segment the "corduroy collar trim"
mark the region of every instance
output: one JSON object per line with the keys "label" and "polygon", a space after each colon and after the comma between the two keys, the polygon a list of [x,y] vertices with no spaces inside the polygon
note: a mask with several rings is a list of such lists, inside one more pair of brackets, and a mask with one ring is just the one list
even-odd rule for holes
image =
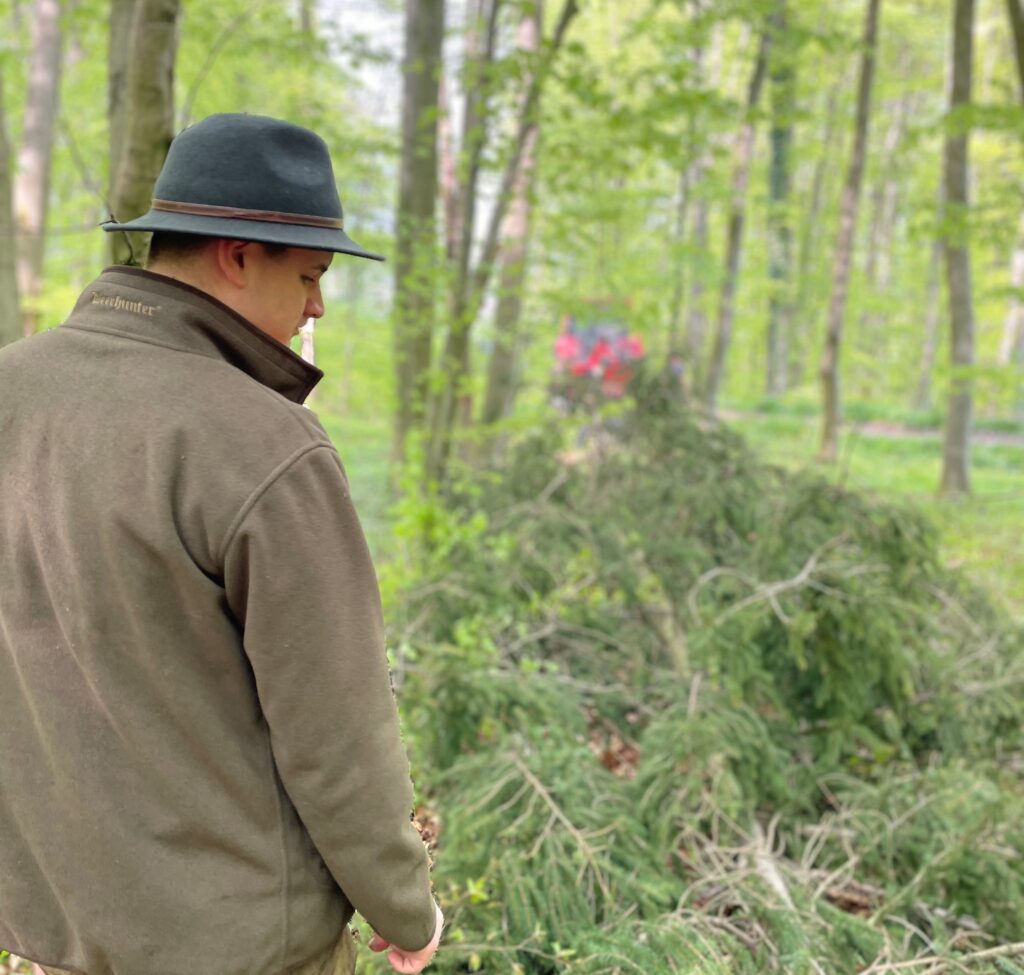
{"label": "corduroy collar trim", "polygon": [[276,341],[223,303],[193,286],[140,268],[112,267],[107,269],[83,293],[64,326],[110,333],[222,359],[292,401],[301,404],[323,376],[322,371],[306,362],[289,348]]}

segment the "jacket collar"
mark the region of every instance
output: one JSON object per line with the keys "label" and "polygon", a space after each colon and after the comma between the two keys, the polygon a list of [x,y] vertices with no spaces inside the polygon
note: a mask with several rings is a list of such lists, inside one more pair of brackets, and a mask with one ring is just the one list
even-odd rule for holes
{"label": "jacket collar", "polygon": [[222,359],[295,403],[302,403],[324,374],[215,298],[196,288],[171,278],[138,268],[113,267],[107,269],[83,293],[65,324],[69,327],[104,332]]}

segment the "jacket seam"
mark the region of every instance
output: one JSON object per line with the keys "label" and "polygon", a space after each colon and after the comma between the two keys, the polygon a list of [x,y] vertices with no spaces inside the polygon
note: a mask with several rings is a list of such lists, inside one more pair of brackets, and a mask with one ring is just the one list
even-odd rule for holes
{"label": "jacket seam", "polygon": [[277,785],[278,774],[270,737],[268,732],[267,743],[267,751],[271,769],[271,779],[274,783],[277,796],[277,809],[282,863],[283,867],[279,895],[281,914],[282,938],[278,970],[283,971],[288,954],[291,934],[290,927],[290,915],[288,901],[288,893],[291,867],[288,852],[284,811],[285,794],[283,784]]}
{"label": "jacket seam", "polygon": [[242,505],[229,526],[220,550],[218,563],[223,565],[226,560],[227,554],[236,536],[247,516],[262,497],[285,473],[309,453],[319,449],[324,449],[334,452],[334,446],[328,442],[316,440],[300,448],[280,463],[274,469],[253,491]]}

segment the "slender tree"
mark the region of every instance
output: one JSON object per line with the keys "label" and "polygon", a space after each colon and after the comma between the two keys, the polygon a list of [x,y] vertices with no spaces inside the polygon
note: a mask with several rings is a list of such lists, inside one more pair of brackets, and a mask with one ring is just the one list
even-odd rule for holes
{"label": "slender tree", "polygon": [[[486,391],[482,418],[484,423],[492,423],[510,414],[514,396],[518,337],[529,244],[531,196],[539,137],[539,122],[535,122],[527,134],[521,164],[514,183],[513,197],[502,227],[498,300],[494,323],[494,341],[488,367]],[[542,0],[537,0],[525,8],[519,24],[517,43],[518,50],[527,57],[535,58],[539,48],[542,19]]]}
{"label": "slender tree", "polygon": [[[692,230],[692,251],[695,256],[695,267],[690,284],[686,325],[686,349],[687,367],[682,377],[687,392],[694,393],[703,388],[706,336],[709,327],[705,305],[706,277],[705,273],[709,242],[709,217],[710,201],[705,179],[709,164],[710,146],[704,146],[698,153],[692,167],[690,186],[694,200]],[[702,67],[702,76],[709,91],[717,89],[722,71],[722,31],[712,28],[709,34],[706,70]],[[695,0],[696,13],[704,11],[703,0]]]}
{"label": "slender tree", "polygon": [[450,301],[450,313],[454,319],[464,314],[469,284],[471,255],[481,163],[491,120],[489,109],[490,70],[493,64],[501,0],[475,0],[475,9],[467,25],[465,67],[463,86],[465,92],[462,129],[460,142],[461,156],[457,170],[455,193],[455,224],[452,234],[456,247],[453,290]]}
{"label": "slender tree", "polygon": [[1024,302],[1020,299],[1024,291],[1024,214],[1022,214],[1018,229],[1018,234],[1011,261],[1010,284],[1013,292],[1004,322],[1004,326],[997,357],[997,362],[1004,367],[1010,365],[1018,360],[1024,336]]}
{"label": "slender tree", "polygon": [[806,205],[801,219],[796,267],[796,288],[792,326],[791,359],[789,365],[790,383],[799,383],[807,370],[807,350],[810,345],[817,311],[812,285],[819,258],[821,234],[821,212],[825,189],[827,171],[832,160],[842,155],[841,130],[837,124],[839,114],[837,107],[840,92],[846,88],[846,77],[840,77],[823,98],[825,120],[822,133],[817,142],[820,148],[813,169]]}
{"label": "slender tree", "polygon": [[316,7],[315,0],[300,0],[299,5],[299,19],[300,29],[305,35],[312,36],[315,34],[316,26]]}
{"label": "slender tree", "polygon": [[[680,167],[677,192],[675,220],[672,238],[672,249],[674,256],[672,272],[673,278],[672,291],[669,304],[669,323],[666,346],[666,365],[673,355],[679,354],[679,334],[684,302],[687,262],[683,251],[690,207],[693,176],[696,165],[694,160],[687,158],[685,164]],[[691,131],[694,126],[691,118]]]}
{"label": "slender tree", "polygon": [[[174,70],[177,46],[180,0],[114,0],[111,9],[111,41],[108,58],[108,101],[111,161],[109,199],[111,213],[120,221],[130,220],[146,212],[150,207],[154,185],[174,133]],[[111,263],[144,263],[149,234],[109,234]]]}
{"label": "slender tree", "polygon": [[734,304],[740,264],[746,208],[747,189],[756,133],[755,113],[765,78],[770,35],[767,29],[762,32],[755,64],[747,88],[746,117],[735,143],[731,204],[728,228],[725,271],[720,292],[714,344],[706,381],[705,400],[709,408],[713,410],[724,378],[725,361],[731,338],[734,315]]}
{"label": "slender tree", "polygon": [[793,45],[788,33],[788,13],[787,0],[777,0],[772,16],[771,91],[771,157],[769,169],[769,275],[772,286],[769,298],[769,319],[767,335],[767,364],[766,391],[769,396],[778,396],[785,392],[788,380],[789,346],[793,307],[792,284],[792,233],[789,214],[791,173],[791,151],[795,102],[795,78]]}
{"label": "slender tree", "polygon": [[[897,207],[901,185],[901,174],[897,162],[897,151],[903,138],[911,104],[910,94],[905,92],[898,100],[891,113],[881,152],[879,172],[872,188],[867,252],[864,273],[865,288],[872,301],[862,311],[859,323],[860,347],[868,351],[884,347],[884,316],[878,303],[887,294],[890,282],[892,241],[897,215]],[[868,374],[867,379],[870,384],[872,377]]]}
{"label": "slender tree", "polygon": [[940,269],[942,261],[942,243],[936,238],[931,249],[926,281],[924,321],[924,336],[918,380],[913,400],[913,408],[924,412],[931,407],[932,376],[937,352],[939,333],[939,323],[942,307],[940,284]]}
{"label": "slender tree", "polygon": [[496,260],[500,238],[500,227],[512,198],[514,186],[531,128],[536,124],[536,111],[542,86],[561,47],[571,22],[578,12],[577,0],[565,0],[551,40],[544,47],[521,104],[511,147],[484,236],[479,258],[467,281],[464,303],[457,316],[453,308],[441,360],[441,382],[431,408],[430,445],[427,460],[427,479],[440,483],[446,475],[458,399],[468,378],[470,331],[484,298]]}
{"label": "slender tree", "polygon": [[945,140],[943,185],[945,198],[944,243],[950,310],[951,335],[950,352],[952,371],[944,434],[943,459],[940,492],[944,497],[970,493],[970,440],[973,406],[970,370],[974,362],[974,330],[970,259],[967,236],[969,144],[969,127],[964,114],[971,101],[973,58],[974,0],[955,0],[952,42],[952,75],[949,126]]}
{"label": "slender tree", "polygon": [[1013,39],[1015,59],[1022,100],[1024,100],[1024,9],[1021,5],[1021,0],[1006,0],[1007,8]]}
{"label": "slender tree", "polygon": [[[666,369],[672,358],[682,353],[680,331],[686,293],[686,273],[689,263],[684,250],[691,205],[702,153],[698,145],[698,112],[692,107],[688,114],[686,134],[682,144],[682,157],[679,168],[675,220],[672,251],[674,255],[672,272],[673,282],[669,306],[669,325],[666,346]],[[705,41],[699,34],[692,47],[690,55],[691,75],[696,83],[703,82],[705,74]],[[704,15],[704,0],[692,0],[692,16],[696,19]]]}
{"label": "slender tree", "polygon": [[395,254],[395,294],[393,336],[398,400],[393,443],[395,459],[404,460],[409,432],[422,423],[425,413],[434,321],[434,277],[436,266],[436,235],[438,84],[441,71],[445,13],[444,0],[419,0],[406,5],[401,151]]}
{"label": "slender tree", "polygon": [[868,136],[871,97],[877,41],[880,0],[868,0],[860,63],[854,141],[841,201],[840,218],[834,261],[832,297],[830,301],[826,339],[819,370],[823,399],[823,423],[820,448],[820,459],[833,461],[837,455],[841,409],[839,365],[843,327]]}
{"label": "slender tree", "polygon": [[19,304],[16,268],[15,237],[15,228],[12,205],[12,191],[10,175],[11,160],[7,132],[2,73],[0,73],[0,346],[12,342],[22,335],[22,323]]}
{"label": "slender tree", "polygon": [[[688,391],[694,393],[703,387],[704,382],[703,367],[708,328],[708,317],[705,305],[705,293],[707,289],[704,275],[698,271],[692,275],[687,316],[687,341],[688,375],[683,375]],[[692,236],[694,253],[702,257],[708,253],[709,241],[709,215],[710,201],[704,193],[697,197],[694,209]],[[699,187],[707,170],[707,162],[702,156],[694,166],[694,185]]]}
{"label": "slender tree", "polygon": [[58,109],[63,52],[60,0],[34,0],[32,14],[31,50],[28,85],[21,142],[14,184],[14,207],[18,236],[17,273],[20,293],[24,301],[23,324],[25,335],[38,330],[39,316],[37,305],[41,292],[52,154]]}

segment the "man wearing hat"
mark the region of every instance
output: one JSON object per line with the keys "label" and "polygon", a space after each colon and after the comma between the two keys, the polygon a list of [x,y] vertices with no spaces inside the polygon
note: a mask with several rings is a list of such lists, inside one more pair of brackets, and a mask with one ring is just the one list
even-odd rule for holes
{"label": "man wearing hat", "polygon": [[326,146],[314,133],[276,119],[219,114],[183,132],[172,144],[147,215],[103,229],[154,231],[149,269],[110,268],[85,290],[65,324],[0,351],[0,941],[0,946],[54,974],[110,975],[341,975],[355,967],[348,921],[357,909],[377,933],[371,943],[400,972],[419,972],[437,948],[443,922],[430,890],[427,853],[410,819],[412,789],[389,678],[375,575],[338,454],[304,400],[323,374],[290,351],[288,342],[306,318],[324,314],[320,282],[335,253],[378,259],[347,237]]}

